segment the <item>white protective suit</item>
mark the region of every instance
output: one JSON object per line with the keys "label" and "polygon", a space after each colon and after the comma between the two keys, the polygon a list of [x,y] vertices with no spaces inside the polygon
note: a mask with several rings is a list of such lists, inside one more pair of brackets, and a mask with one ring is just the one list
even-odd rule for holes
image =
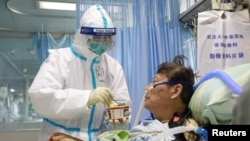
{"label": "white protective suit", "polygon": [[[87,35],[81,34],[79,29],[76,33],[73,45],[71,47],[59,49],[51,53],[41,66],[31,86],[28,91],[33,107],[38,114],[45,117],[39,135],[39,141],[46,141],[50,134],[57,132],[62,132],[81,139],[85,141],[90,141],[95,140],[100,133],[106,130],[104,122],[105,113],[106,109],[106,105],[99,103],[89,107],[87,105],[90,93],[94,89],[98,87],[107,87],[111,89],[114,94],[114,99],[126,101],[130,105],[130,98],[123,70],[120,64],[108,54],[104,53],[98,56],[88,49],[87,40]],[[82,17],[81,22],[81,26],[97,27],[104,28],[113,28],[113,24],[110,18],[104,9],[99,5],[94,5],[87,10]]]}

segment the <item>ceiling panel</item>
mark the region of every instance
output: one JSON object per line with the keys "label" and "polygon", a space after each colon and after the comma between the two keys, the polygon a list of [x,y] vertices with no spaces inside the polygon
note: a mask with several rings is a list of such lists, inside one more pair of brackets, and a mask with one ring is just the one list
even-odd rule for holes
{"label": "ceiling panel", "polygon": [[[0,27],[6,28],[10,30],[17,31],[38,32],[57,32],[61,33],[64,32],[69,33],[73,33],[75,29],[75,11],[63,11],[49,10],[39,9],[37,6],[37,0],[10,0],[3,4],[6,6],[2,8],[6,9],[2,12],[4,17],[8,17],[7,20],[3,26],[0,22]],[[12,24],[7,24],[10,23]],[[5,26],[7,27],[2,27]]]}

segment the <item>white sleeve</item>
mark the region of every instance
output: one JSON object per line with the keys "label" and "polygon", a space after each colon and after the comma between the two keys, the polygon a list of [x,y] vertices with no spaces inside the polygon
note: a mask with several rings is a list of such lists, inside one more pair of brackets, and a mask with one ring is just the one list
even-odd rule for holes
{"label": "white sleeve", "polygon": [[41,116],[53,119],[63,119],[75,117],[81,115],[85,112],[89,112],[89,108],[86,105],[89,96],[90,90],[68,89],[63,89],[64,83],[60,71],[60,66],[59,62],[57,58],[58,54],[54,53],[49,56],[41,66],[33,82],[28,91],[29,96],[33,107],[36,112]]}

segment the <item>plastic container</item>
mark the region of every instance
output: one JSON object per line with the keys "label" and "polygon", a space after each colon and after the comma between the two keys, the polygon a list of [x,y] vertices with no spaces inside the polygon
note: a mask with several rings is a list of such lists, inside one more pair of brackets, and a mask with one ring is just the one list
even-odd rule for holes
{"label": "plastic container", "polygon": [[121,106],[116,106],[108,107],[107,110],[107,114],[109,119],[112,120],[121,120],[125,118],[128,119],[128,118],[130,114],[129,107],[128,105],[125,105]]}

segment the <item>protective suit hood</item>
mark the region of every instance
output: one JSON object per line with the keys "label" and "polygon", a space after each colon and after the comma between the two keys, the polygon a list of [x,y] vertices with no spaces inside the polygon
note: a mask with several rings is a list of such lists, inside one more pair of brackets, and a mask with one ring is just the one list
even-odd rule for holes
{"label": "protective suit hood", "polygon": [[101,28],[114,28],[113,24],[110,17],[109,16],[104,8],[100,5],[96,4],[87,9],[82,17],[80,22],[80,26],[77,32],[76,33],[75,38],[73,44],[73,46],[77,52],[78,53],[90,59],[97,57],[97,55],[92,52],[88,49],[88,46],[87,41],[89,37],[89,35],[79,33],[82,31],[80,31],[82,26],[88,27]]}

